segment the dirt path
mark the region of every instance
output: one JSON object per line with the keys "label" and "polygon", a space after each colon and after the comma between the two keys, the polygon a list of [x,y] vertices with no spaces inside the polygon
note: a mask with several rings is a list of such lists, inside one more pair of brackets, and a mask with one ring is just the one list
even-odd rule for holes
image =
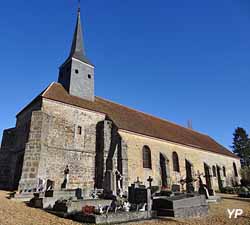
{"label": "dirt path", "polygon": [[[221,199],[223,200],[219,203],[209,205],[209,215],[206,217],[202,218],[188,219],[184,220],[176,219],[178,220],[173,219],[169,220],[164,219],[160,220],[154,220],[154,222],[150,221],[133,223],[129,223],[129,225],[143,224],[144,225],[199,225],[250,225],[250,199],[241,199],[235,196],[224,195],[225,199]],[[241,217],[229,219],[229,215],[228,214],[227,209],[243,209],[243,214]]]}
{"label": "dirt path", "polygon": [[[133,223],[128,223],[131,225],[139,224],[148,225],[158,224],[161,225],[165,224],[168,225],[250,225],[250,201],[246,201],[238,200],[233,197],[230,199],[224,199],[220,204],[214,204],[210,205],[209,216],[199,219],[178,220],[168,219],[144,221]],[[80,225],[80,223],[75,222],[57,217],[53,215],[47,213],[41,210],[28,207],[23,203],[7,199],[6,196],[7,192],[0,191],[0,225]],[[227,208],[231,209],[236,208],[242,208],[244,212],[242,217],[235,219],[228,219]]]}
{"label": "dirt path", "polygon": [[41,210],[28,207],[23,203],[14,201],[12,200],[6,199],[6,196],[7,192],[0,191],[0,225],[80,225],[80,223],[74,222],[72,221],[59,218],[51,214],[45,212]]}

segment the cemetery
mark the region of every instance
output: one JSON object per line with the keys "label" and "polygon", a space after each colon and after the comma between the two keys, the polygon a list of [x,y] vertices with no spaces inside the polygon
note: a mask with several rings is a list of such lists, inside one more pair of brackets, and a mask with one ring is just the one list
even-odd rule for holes
{"label": "cemetery", "polygon": [[[152,185],[153,178],[149,176],[147,188],[140,180],[138,176],[137,180],[134,183],[130,185],[127,192],[122,192],[118,185],[116,192],[108,192],[102,189],[95,189],[87,196],[80,188],[76,189],[66,189],[66,183],[62,190],[53,190],[53,185],[47,190],[34,193],[28,204],[31,207],[44,209],[47,212],[61,217],[66,218],[83,223],[93,223],[97,224],[116,223],[155,219],[161,217],[190,218],[208,216],[208,202],[218,202],[220,198],[214,195],[212,196],[208,194],[214,192],[206,188],[202,181],[198,179],[200,187],[198,192],[194,191],[193,182],[182,181],[182,186],[176,185],[172,185],[172,189],[160,188]],[[22,197],[22,194],[16,194],[17,199]],[[186,189],[184,189],[184,185],[186,185]]]}

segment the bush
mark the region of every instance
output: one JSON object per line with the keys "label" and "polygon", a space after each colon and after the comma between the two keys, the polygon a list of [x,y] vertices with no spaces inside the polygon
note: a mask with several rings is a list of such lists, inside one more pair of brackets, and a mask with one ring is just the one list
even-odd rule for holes
{"label": "bush", "polygon": [[239,194],[239,197],[250,198],[250,189],[248,187],[244,187],[244,186],[240,188],[239,192],[238,196]]}
{"label": "bush", "polygon": [[221,191],[221,193],[230,194],[238,194],[240,190],[241,187],[237,186],[239,187],[225,186],[227,187],[223,187]]}

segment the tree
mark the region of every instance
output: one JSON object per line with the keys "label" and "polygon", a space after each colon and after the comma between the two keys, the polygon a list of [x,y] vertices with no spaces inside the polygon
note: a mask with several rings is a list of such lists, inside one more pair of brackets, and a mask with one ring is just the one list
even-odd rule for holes
{"label": "tree", "polygon": [[250,140],[245,130],[246,129],[240,128],[242,127],[237,127],[233,135],[233,143],[232,148],[234,153],[241,158],[241,162],[243,166],[250,166]]}

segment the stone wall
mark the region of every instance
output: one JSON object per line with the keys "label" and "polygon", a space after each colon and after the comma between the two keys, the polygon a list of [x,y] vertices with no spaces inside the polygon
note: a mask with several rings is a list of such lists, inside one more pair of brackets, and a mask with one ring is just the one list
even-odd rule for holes
{"label": "stone wall", "polygon": [[106,170],[111,171],[113,178],[113,185],[116,185],[115,178],[115,171],[118,169],[124,176],[122,186],[126,189],[128,185],[127,170],[128,172],[126,145],[121,139],[117,131],[117,127],[111,121],[106,119],[106,115],[65,104],[47,99],[43,99],[41,110],[33,111],[31,117],[29,137],[25,150],[24,162],[21,181],[20,180],[19,190],[26,191],[32,191],[37,187],[38,179],[51,180],[55,183],[54,189],[60,189],[64,179],[64,170],[67,164],[69,167],[69,180],[66,188],[83,188],[85,193],[97,187],[101,188],[108,184],[110,187],[112,180],[104,181],[106,176]]}
{"label": "stone wall", "polygon": [[29,137],[29,139],[27,143],[25,148],[24,159],[21,178],[18,189],[21,191],[33,191],[37,184],[37,177],[42,147],[42,127],[43,123],[44,115],[41,111],[34,111],[32,114],[31,119]]}
{"label": "stone wall", "polygon": [[[122,188],[124,190],[139,177],[146,185],[148,176],[154,177],[153,185],[161,186],[162,182],[160,164],[160,153],[163,155],[167,163],[166,167],[167,169],[168,181],[169,186],[179,183],[181,179],[185,179],[186,173],[185,160],[188,160],[192,165],[192,173],[195,177],[199,172],[204,174],[204,163],[206,163],[211,169],[213,165],[226,168],[226,177],[220,172],[223,186],[229,185],[234,181],[239,182],[240,177],[234,177],[233,162],[235,162],[239,171],[240,163],[238,159],[190,147],[124,131],[119,131],[115,124],[110,120],[104,114],[87,110],[81,108],[47,99],[42,99],[42,103],[39,101],[31,105],[17,115],[16,127],[5,131],[3,136],[2,145],[0,152],[0,184],[4,183],[5,187],[0,185],[0,188],[13,187],[17,186],[20,178],[19,190],[32,191],[37,185],[39,178],[46,180],[50,179],[55,182],[55,189],[60,189],[64,179],[64,170],[67,164],[70,170],[68,188],[82,188],[89,191],[96,187],[105,187],[113,190],[116,185],[116,169],[122,174]],[[142,149],[145,144],[151,149],[152,169],[147,168],[143,168],[142,155]],[[172,153],[175,151],[179,156],[180,172],[173,171]],[[217,177],[212,177],[211,180],[213,188],[218,190],[218,181]]]}
{"label": "stone wall", "polygon": [[[222,181],[224,186],[231,184],[232,180],[236,180],[239,182],[240,177],[234,177],[233,166],[233,162],[235,162],[239,172],[240,166],[240,162],[238,159],[202,150],[169,142],[124,131],[119,131],[122,138],[127,145],[128,151],[128,182],[132,183],[137,180],[138,176],[144,183],[144,184],[148,185],[147,179],[150,175],[154,180],[152,185],[162,186],[161,177],[160,162],[159,156],[161,152],[167,160],[167,168],[169,168],[168,174],[169,178],[170,186],[173,184],[179,184],[180,179],[185,179],[186,175],[185,160],[187,160],[192,163],[193,167],[193,176],[199,172],[204,174],[204,163],[210,166],[217,165],[221,167],[225,166],[226,170],[226,177],[224,177],[222,171],[221,174]],[[151,150],[152,165],[152,169],[143,168],[142,153],[142,149],[144,145],[148,145]],[[174,172],[173,167],[172,154],[175,150],[179,157],[180,172]],[[218,181],[216,177],[212,177],[212,185],[215,190],[218,190]],[[196,182],[196,190],[198,186],[198,182]],[[203,180],[205,184],[205,180],[203,179]]]}
{"label": "stone wall", "polygon": [[85,189],[94,189],[95,173],[96,169],[95,165],[96,149],[96,127],[99,122],[105,120],[105,115],[93,112],[54,101],[44,99],[43,102],[42,111],[46,116],[46,120],[44,120],[43,129],[43,137],[42,141],[43,145],[43,149],[41,155],[38,178],[49,179],[54,180],[56,189],[60,189],[62,183],[64,179],[64,170],[67,164],[69,167],[69,182],[67,188],[75,188],[79,187]]}
{"label": "stone wall", "polygon": [[4,130],[3,135],[0,152],[0,189],[4,189],[8,190],[13,188],[15,169],[15,156],[16,138],[17,140],[16,133],[17,133],[15,128],[12,128]]}
{"label": "stone wall", "polygon": [[12,165],[13,160],[13,156],[12,152],[5,151],[1,151],[0,154],[0,189],[2,189],[7,190],[12,189],[13,177],[13,171],[14,167]]}
{"label": "stone wall", "polygon": [[[122,185],[125,189],[128,187],[127,168],[127,161],[126,144],[122,142],[121,138],[117,131],[117,127],[111,121],[106,118],[106,115],[61,103],[50,100],[43,99],[42,111],[48,118],[44,121],[43,128],[44,132],[43,141],[44,149],[41,154],[38,177],[55,181],[55,188],[60,188],[64,178],[63,172],[66,165],[69,165],[70,174],[68,188],[75,188],[79,187],[89,191],[95,187],[102,188],[112,181],[105,181],[106,170],[113,172],[118,169],[124,176]],[[79,127],[81,127],[81,134],[79,134]]]}
{"label": "stone wall", "polygon": [[27,108],[17,115],[16,127],[14,128],[8,129],[4,131],[2,141],[0,152],[0,189],[4,189],[15,190],[18,186],[19,181],[21,177],[22,168],[23,164],[23,160],[25,147],[29,137],[30,124],[32,111],[39,110],[41,104],[40,100],[32,104]]}

